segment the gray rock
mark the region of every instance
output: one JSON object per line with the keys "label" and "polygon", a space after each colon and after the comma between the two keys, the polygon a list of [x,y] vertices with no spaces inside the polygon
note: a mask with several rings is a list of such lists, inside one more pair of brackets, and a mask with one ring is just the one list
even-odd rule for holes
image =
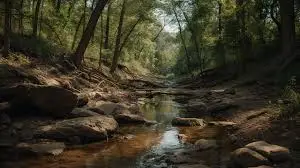
{"label": "gray rock", "polygon": [[36,109],[43,115],[48,115],[56,117],[61,117],[65,116],[71,112],[76,106],[77,102],[77,95],[66,89],[54,86],[35,85],[31,84],[22,84],[7,88],[0,88],[0,98],[7,100],[13,100],[11,105],[14,111],[18,111],[23,114],[25,109],[32,109],[32,108]]}
{"label": "gray rock", "polygon": [[264,141],[256,141],[258,142],[253,142],[245,146],[245,147],[255,151],[259,153],[273,162],[276,162],[274,163],[289,161],[291,158],[289,149],[276,145],[270,144]]}
{"label": "gray rock", "polygon": [[172,125],[177,126],[205,126],[206,124],[204,120],[203,119],[193,118],[176,118],[172,120]]}
{"label": "gray rock", "polygon": [[37,143],[35,144],[27,143],[21,143],[17,145],[17,148],[22,151],[25,152],[29,152],[34,154],[43,155],[51,155],[56,156],[60,154],[64,151],[65,147],[66,147],[64,143],[58,142],[45,142],[41,143]]}
{"label": "gray rock", "polygon": [[248,167],[251,168],[272,168],[274,167],[263,165],[255,167]]}
{"label": "gray rock", "polygon": [[104,116],[95,116],[91,117],[87,117],[71,119],[62,121],[58,121],[57,123],[51,125],[43,126],[37,129],[34,133],[35,137],[51,139],[56,139],[68,141],[69,138],[72,137],[76,136],[80,137],[82,142],[88,142],[107,139],[108,136],[114,132],[115,132],[118,127],[118,123],[112,118]]}
{"label": "gray rock", "polygon": [[187,110],[191,112],[196,112],[200,114],[198,115],[203,114],[207,114],[207,111],[208,109],[206,104],[201,101],[203,100],[195,99],[191,99],[193,100],[189,100],[187,107]]}
{"label": "gray rock", "polygon": [[264,165],[271,165],[267,158],[260,154],[259,153],[247,148],[240,148],[236,150],[231,154],[231,162],[230,164],[234,167],[239,167],[243,168],[254,167]]}
{"label": "gray rock", "polygon": [[87,117],[97,116],[101,115],[97,113],[84,108],[76,108],[74,109],[73,109],[71,113],[69,115],[70,119],[71,118]]}
{"label": "gray rock", "polygon": [[217,141],[215,140],[211,140],[201,139],[197,141],[196,140],[195,145],[198,150],[203,150],[214,149],[220,147],[217,145]]}
{"label": "gray rock", "polygon": [[181,164],[183,165],[178,165],[177,168],[209,168],[211,167],[201,164]]}
{"label": "gray rock", "polygon": [[97,110],[102,111],[106,114],[104,115],[110,115],[114,116],[118,114],[123,113],[122,111],[126,109],[127,108],[123,105],[116,103],[100,101],[98,102],[95,103],[97,104],[91,104],[87,105],[90,106],[87,108],[99,109]]}
{"label": "gray rock", "polygon": [[123,114],[119,114],[114,117],[118,123],[123,124],[154,124],[157,122],[153,121],[149,121],[147,120],[143,117],[139,115],[134,114],[130,114],[127,113]]}

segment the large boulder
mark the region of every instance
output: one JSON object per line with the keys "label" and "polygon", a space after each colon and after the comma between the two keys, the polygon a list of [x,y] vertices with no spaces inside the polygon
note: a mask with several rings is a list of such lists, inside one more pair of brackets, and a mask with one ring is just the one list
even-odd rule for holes
{"label": "large boulder", "polygon": [[108,139],[106,138],[114,132],[115,132],[118,127],[118,123],[112,118],[104,116],[95,116],[91,117],[88,117],[71,119],[57,122],[57,123],[51,125],[43,126],[39,128],[35,131],[35,137],[42,138],[62,140],[67,141],[71,138],[75,137],[79,137],[81,141],[81,142],[86,143],[99,140]]}
{"label": "large boulder", "polygon": [[236,167],[243,168],[254,167],[264,165],[271,165],[267,158],[257,152],[247,148],[240,148],[231,153],[231,160],[230,165],[232,167]]}
{"label": "large boulder", "polygon": [[204,120],[203,119],[193,118],[180,118],[178,117],[172,120],[172,125],[177,126],[205,126],[206,124]]}
{"label": "large boulder", "polygon": [[34,143],[36,144],[28,143],[21,143],[17,145],[17,149],[18,149],[22,152],[31,154],[42,155],[51,155],[56,156],[60,154],[64,151],[65,147],[66,147],[64,143],[60,142],[42,142],[40,143]]}
{"label": "large boulder", "polygon": [[245,146],[245,147],[255,151],[259,153],[270,160],[274,163],[283,162],[289,161],[291,158],[289,149],[286,148],[281,146],[270,144],[264,141],[256,141],[258,142],[253,142]]}
{"label": "large boulder", "polygon": [[11,101],[11,105],[14,111],[19,111],[24,113],[24,110],[31,110],[33,109],[43,115],[48,115],[56,117],[61,117],[65,116],[71,112],[76,106],[77,102],[77,95],[66,89],[54,86],[37,85],[29,84],[22,84],[7,88],[0,88],[0,98],[4,99],[8,101]]}

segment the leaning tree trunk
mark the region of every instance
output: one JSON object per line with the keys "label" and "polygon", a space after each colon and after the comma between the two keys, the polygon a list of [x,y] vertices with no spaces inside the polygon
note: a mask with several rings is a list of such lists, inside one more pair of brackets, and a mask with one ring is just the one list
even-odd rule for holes
{"label": "leaning tree trunk", "polygon": [[128,0],[123,0],[122,8],[121,10],[119,22],[117,34],[115,45],[115,48],[112,62],[110,70],[110,73],[114,73],[117,67],[118,61],[120,54],[120,50],[121,40],[123,25],[124,19],[126,8],[126,1]]}
{"label": "leaning tree trunk", "polygon": [[8,57],[9,53],[10,43],[10,33],[11,29],[10,31],[11,25],[10,27],[11,21],[11,7],[12,3],[11,0],[5,0],[5,17],[4,34],[4,42],[3,57]]}
{"label": "leaning tree trunk", "polygon": [[293,52],[295,45],[295,21],[294,4],[294,0],[279,0],[280,9],[281,25],[281,42],[282,52],[282,56],[291,56]]}
{"label": "leaning tree trunk", "polygon": [[98,1],[95,8],[92,13],[88,23],[77,48],[75,53],[73,54],[72,59],[75,65],[77,66],[81,66],[82,61],[84,57],[84,54],[86,50],[93,33],[95,29],[99,18],[104,8],[108,1],[109,0],[98,0]]}
{"label": "leaning tree trunk", "polygon": [[35,12],[33,20],[33,27],[32,25],[33,30],[32,35],[33,37],[37,37],[38,27],[39,14],[40,8],[42,1],[43,0],[37,0],[36,6],[35,8]]}

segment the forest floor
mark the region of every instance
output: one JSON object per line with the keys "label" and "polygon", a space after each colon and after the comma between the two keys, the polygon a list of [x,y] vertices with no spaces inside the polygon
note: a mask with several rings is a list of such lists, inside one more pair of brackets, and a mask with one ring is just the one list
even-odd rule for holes
{"label": "forest floor", "polygon": [[[234,126],[226,128],[224,132],[226,139],[237,147],[242,147],[251,142],[261,140],[289,148],[297,167],[300,161],[300,115],[297,114],[281,117],[280,112],[281,108],[286,102],[280,98],[281,90],[270,82],[262,81],[255,79],[231,79],[222,81],[212,80],[206,82],[207,86],[200,86],[201,80],[192,80],[178,83],[169,88],[165,85],[166,81],[162,78],[154,76],[140,76],[123,67],[117,71],[117,77],[109,75],[108,68],[104,66],[101,71],[94,68],[85,67],[78,69],[71,64],[66,60],[56,63],[45,63],[32,59],[30,60],[17,57],[12,60],[1,60],[0,65],[0,87],[11,87],[17,84],[24,83],[60,87],[71,91],[77,95],[87,97],[87,102],[84,104],[91,109],[96,107],[100,109],[100,113],[104,111],[106,115],[115,115],[115,110],[121,106],[130,111],[130,114],[136,115],[140,115],[137,102],[140,97],[152,97],[158,94],[167,94],[176,95],[175,100],[188,109],[189,116],[199,118],[209,116],[215,120],[235,123]],[[13,146],[21,142],[31,143],[36,140],[32,133],[34,128],[55,123],[61,120],[52,117],[40,118],[33,117],[26,114],[21,117],[20,116],[1,116],[1,140],[0,143],[1,148],[5,148]],[[195,143],[196,139],[193,131],[189,132],[185,130],[179,133],[187,135],[186,142]],[[210,112],[203,114],[199,108],[204,104]],[[136,119],[134,115],[128,122],[141,121],[147,123],[143,118]],[[8,159],[7,156],[1,155],[0,160]],[[95,114],[79,114],[85,116],[92,116]],[[1,110],[8,113],[0,107],[1,115],[3,114]],[[1,100],[2,105],[7,100]],[[109,114],[106,113],[106,110],[110,111]]]}

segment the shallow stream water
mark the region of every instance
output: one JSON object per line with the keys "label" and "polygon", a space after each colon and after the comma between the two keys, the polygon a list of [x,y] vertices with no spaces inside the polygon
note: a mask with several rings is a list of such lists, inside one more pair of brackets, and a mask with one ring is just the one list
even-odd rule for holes
{"label": "shallow stream water", "polygon": [[[145,117],[150,120],[154,120],[158,122],[158,124],[153,126],[145,126],[141,125],[137,126],[122,126],[119,131],[122,136],[108,140],[108,141],[72,148],[67,150],[59,156],[53,157],[39,157],[22,160],[12,163],[10,167],[46,168],[147,168],[153,168],[166,167],[165,162],[162,157],[184,150],[192,148],[189,144],[194,142],[198,139],[204,138],[209,139],[216,139],[221,141],[224,136],[221,129],[214,127],[207,127],[203,128],[195,127],[173,127],[171,124],[171,120],[177,116],[184,117],[188,114],[182,106],[173,101],[174,97],[167,95],[158,95],[151,99],[141,99],[139,102],[141,111],[143,112]],[[210,167],[222,167],[222,160],[226,160],[229,153],[230,147],[226,144],[224,149],[211,151],[207,153],[193,155],[194,158],[203,161],[204,164]],[[178,134],[184,134],[189,138],[184,142],[178,138]]]}

